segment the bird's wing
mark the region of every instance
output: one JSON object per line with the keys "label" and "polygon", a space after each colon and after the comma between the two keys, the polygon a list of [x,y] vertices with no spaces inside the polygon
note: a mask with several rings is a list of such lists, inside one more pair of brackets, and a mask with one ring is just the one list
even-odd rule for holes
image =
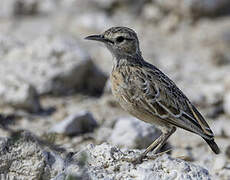
{"label": "bird's wing", "polygon": [[147,67],[135,68],[136,74],[135,79],[136,87],[138,87],[141,97],[139,97],[139,101],[143,103],[145,108],[147,108],[148,112],[151,111],[154,116],[157,116],[165,122],[198,134],[205,138],[212,139],[213,137],[213,133],[203,117],[194,106],[183,93],[175,84],[172,80],[171,80],[158,69],[154,66],[150,66],[152,67]]}

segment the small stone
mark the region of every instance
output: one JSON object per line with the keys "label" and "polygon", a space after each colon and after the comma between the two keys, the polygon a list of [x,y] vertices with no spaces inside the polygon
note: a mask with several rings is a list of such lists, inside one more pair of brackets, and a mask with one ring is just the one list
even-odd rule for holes
{"label": "small stone", "polygon": [[0,78],[0,94],[1,100],[0,105],[9,105],[13,107],[18,109],[22,109],[26,110],[30,112],[38,112],[41,110],[41,106],[39,101],[39,97],[37,92],[35,88],[31,85],[23,81],[24,80],[17,79],[17,77],[8,75],[8,76],[3,79]]}
{"label": "small stone", "polygon": [[105,94],[112,94],[111,86],[111,82],[110,79],[108,79],[105,85],[103,92]]}
{"label": "small stone", "polygon": [[228,9],[230,2],[227,0],[201,0],[203,1],[197,0],[180,0],[170,1],[154,0],[155,3],[159,6],[165,11],[171,11],[171,13],[177,14],[185,17],[196,18],[196,19],[204,16],[211,17],[219,16],[219,15],[228,13],[229,7]]}
{"label": "small stone", "polygon": [[135,118],[130,117],[126,118],[121,118],[117,120],[110,138],[110,143],[121,147],[132,148],[136,148],[143,149],[148,147],[156,138],[160,136],[161,132],[156,128],[152,125],[148,124],[137,119]]}
{"label": "small stone", "polygon": [[211,128],[216,136],[226,137],[230,137],[230,133],[229,129],[230,125],[230,122],[228,118],[223,118],[225,117],[218,119],[217,121],[213,121],[213,122],[214,123],[210,124]]}
{"label": "small stone", "polygon": [[14,15],[34,15],[38,13],[38,9],[39,1],[35,0],[16,0],[14,4],[14,11],[13,9]]}
{"label": "small stone", "polygon": [[225,93],[224,100],[224,111],[229,117],[230,115],[230,92],[226,94]]}
{"label": "small stone", "polygon": [[163,14],[160,9],[160,8],[152,4],[146,4],[143,8],[143,15],[145,19],[146,17],[146,19],[154,22],[158,22],[163,18]]}
{"label": "small stone", "polygon": [[217,156],[214,161],[213,165],[213,169],[216,170],[222,169],[225,165],[226,161],[226,156],[223,154],[221,154]]}
{"label": "small stone", "polygon": [[93,116],[90,112],[86,111],[81,111],[81,112],[74,114],[73,114],[69,116],[65,119],[59,123],[55,125],[51,128],[50,132],[60,133],[61,134],[69,135],[69,136],[82,134],[86,133],[91,132],[97,127],[97,123]]}

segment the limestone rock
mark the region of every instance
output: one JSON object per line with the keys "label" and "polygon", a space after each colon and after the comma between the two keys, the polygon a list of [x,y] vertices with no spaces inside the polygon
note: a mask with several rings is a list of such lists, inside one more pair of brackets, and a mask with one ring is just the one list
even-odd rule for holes
{"label": "limestone rock", "polygon": [[71,38],[57,37],[48,37],[44,36],[30,43],[20,47],[12,49],[0,62],[0,74],[2,78],[10,74],[11,75],[19,78],[32,85],[37,89],[39,94],[46,94],[48,93],[58,95],[66,94],[76,92],[82,92],[94,95],[98,95],[102,93],[107,78],[105,74],[97,68],[86,52],[81,48],[79,47],[78,43]]}
{"label": "limestone rock", "polygon": [[15,108],[22,109],[32,112],[37,112],[42,109],[41,108],[38,95],[36,89],[31,85],[23,81],[24,80],[17,79],[17,77],[9,75],[4,76],[6,77],[0,77],[0,95],[1,99],[0,106],[9,105]]}
{"label": "limestone rock", "polygon": [[143,148],[143,149],[149,146],[156,138],[160,136],[161,132],[156,128],[154,126],[141,121],[135,118],[130,117],[128,118],[121,118],[117,120],[110,138],[110,142],[114,145],[121,146],[119,147],[134,148]]}
{"label": "limestone rock", "polygon": [[230,115],[230,93],[226,93],[224,99],[224,111],[229,117]]}
{"label": "limestone rock", "polygon": [[97,123],[93,116],[90,112],[84,111],[82,111],[75,114],[73,114],[68,117],[61,122],[57,124],[53,127],[51,128],[51,132],[62,133],[60,134],[71,135],[77,135],[89,132],[92,132],[97,125]]}
{"label": "limestone rock", "polygon": [[229,8],[230,2],[227,0],[201,0],[203,1],[197,0],[182,0],[170,1],[152,0],[163,9],[166,11],[171,11],[179,15],[186,17],[193,17],[198,18],[204,16],[216,16],[225,14],[229,13]]}
{"label": "limestone rock", "polygon": [[18,132],[13,134],[11,138],[4,139],[0,139],[1,148],[0,155],[1,164],[0,165],[1,172],[0,174],[4,174],[11,179],[15,178],[16,179],[42,179],[47,180],[52,178],[56,176],[56,174],[61,172],[65,172],[65,167],[66,165],[62,157],[50,149],[45,150],[44,145],[38,138],[29,132],[24,131],[22,132]]}
{"label": "limestone rock", "polygon": [[119,149],[115,147],[111,146],[107,144],[103,144],[98,146],[89,146],[87,151],[88,157],[88,161],[87,159],[90,174],[92,179],[106,179],[110,180],[114,179],[128,179],[149,180],[154,179],[158,180],[167,179],[185,179],[183,180],[192,179],[198,179],[207,180],[211,178],[207,170],[199,166],[179,159],[175,159],[170,157],[166,154],[155,159],[156,160],[151,160],[145,161],[141,164],[136,165],[134,169],[134,164],[119,160],[124,157],[126,158],[130,156],[137,157],[140,153],[140,151],[132,151],[134,152],[127,151],[123,152]]}
{"label": "limestone rock", "polygon": [[140,164],[136,165],[121,159],[124,158],[135,158],[140,155],[141,151],[137,150],[121,150],[105,143],[98,146],[90,145],[78,152],[70,152],[65,155],[60,155],[61,151],[56,149],[55,146],[49,145],[43,141],[38,139],[36,136],[28,132],[23,131],[13,134],[11,138],[4,139],[0,139],[0,158],[1,162],[0,166],[1,172],[1,177],[23,179],[43,179],[64,180],[72,177],[72,178],[97,179],[107,180],[118,179],[130,179],[147,180],[154,179],[158,180],[165,179],[200,179],[205,180],[211,178],[207,170],[197,165],[178,159],[172,158],[165,154],[152,160],[147,160]]}

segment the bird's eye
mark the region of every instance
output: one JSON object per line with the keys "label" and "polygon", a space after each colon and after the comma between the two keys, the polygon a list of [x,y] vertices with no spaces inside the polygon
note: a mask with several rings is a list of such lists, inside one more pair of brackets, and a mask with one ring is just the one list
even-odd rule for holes
{"label": "bird's eye", "polygon": [[116,41],[120,43],[124,41],[126,39],[122,36],[120,36],[116,38]]}

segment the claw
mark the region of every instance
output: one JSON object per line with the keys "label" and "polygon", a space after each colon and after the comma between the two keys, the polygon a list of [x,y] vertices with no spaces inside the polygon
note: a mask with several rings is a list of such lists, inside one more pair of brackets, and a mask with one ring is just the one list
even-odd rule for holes
{"label": "claw", "polygon": [[140,164],[145,160],[154,160],[158,157],[161,156],[166,153],[172,150],[173,149],[168,149],[168,150],[158,153],[155,154],[151,156],[146,156],[144,153],[142,154],[138,157],[131,158],[125,157],[121,158],[122,162],[123,161],[129,162],[135,165]]}

